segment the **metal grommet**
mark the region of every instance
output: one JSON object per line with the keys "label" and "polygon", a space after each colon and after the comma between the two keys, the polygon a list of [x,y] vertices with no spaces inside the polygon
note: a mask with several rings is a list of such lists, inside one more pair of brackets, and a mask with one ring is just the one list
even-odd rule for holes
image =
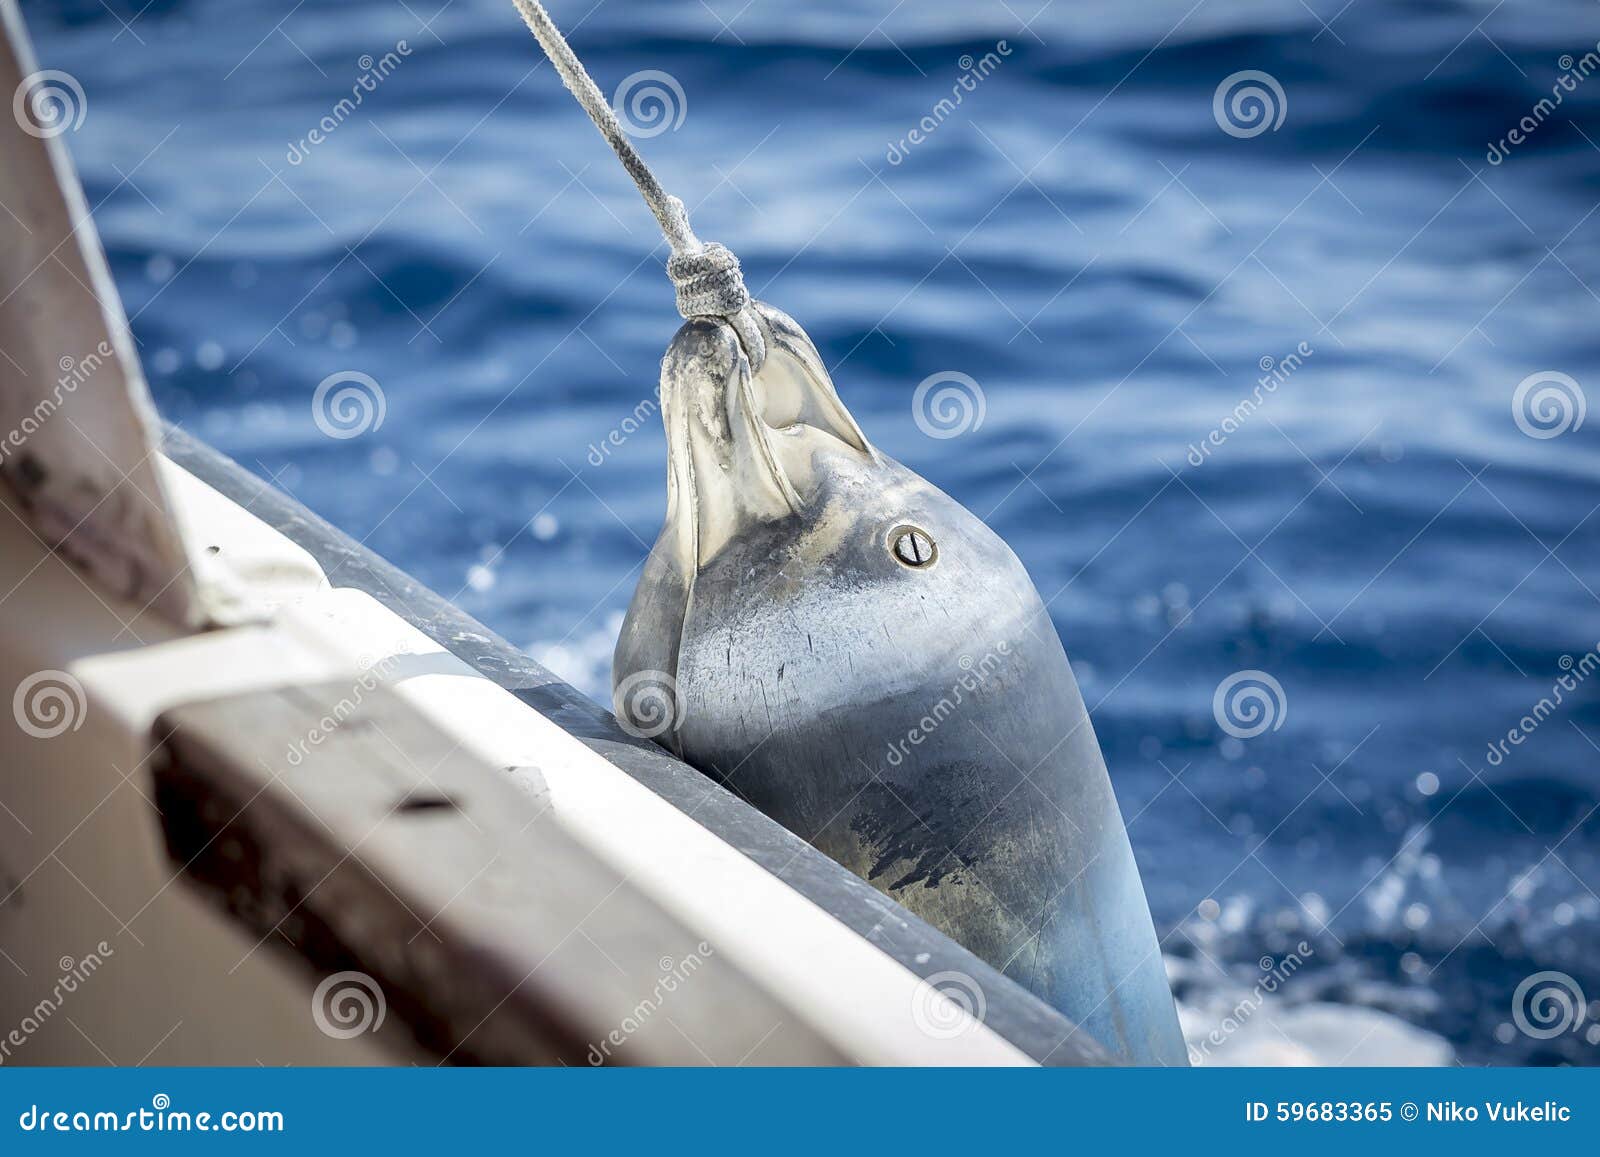
{"label": "metal grommet", "polygon": [[900,564],[912,569],[925,569],[933,565],[938,555],[937,547],[929,534],[917,526],[907,524],[898,526],[890,532],[888,538],[890,553]]}

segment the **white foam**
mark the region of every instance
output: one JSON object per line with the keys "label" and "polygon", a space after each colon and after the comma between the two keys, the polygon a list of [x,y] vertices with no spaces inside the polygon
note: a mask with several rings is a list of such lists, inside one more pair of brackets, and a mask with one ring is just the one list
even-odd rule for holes
{"label": "white foam", "polygon": [[1445,1039],[1390,1014],[1357,1006],[1326,1003],[1291,1005],[1270,998],[1242,1020],[1234,1017],[1231,1005],[1219,1008],[1209,1001],[1207,1011],[1180,1005],[1180,1018],[1194,1064],[1217,1066],[1448,1066],[1455,1062],[1454,1050]]}

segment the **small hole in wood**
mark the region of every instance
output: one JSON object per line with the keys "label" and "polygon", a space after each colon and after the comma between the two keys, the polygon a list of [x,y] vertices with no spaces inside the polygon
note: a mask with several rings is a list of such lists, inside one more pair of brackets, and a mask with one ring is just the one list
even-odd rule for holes
{"label": "small hole in wood", "polygon": [[452,797],[436,793],[423,792],[411,794],[395,805],[395,811],[402,814],[411,814],[446,810],[457,811],[460,807]]}

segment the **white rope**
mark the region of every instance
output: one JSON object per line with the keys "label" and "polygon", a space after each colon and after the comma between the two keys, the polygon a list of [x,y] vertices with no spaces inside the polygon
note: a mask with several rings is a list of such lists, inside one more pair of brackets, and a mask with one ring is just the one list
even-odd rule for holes
{"label": "white rope", "polygon": [[658,222],[672,250],[666,269],[675,286],[678,310],[684,318],[719,318],[728,322],[736,331],[754,372],[759,372],[765,358],[765,345],[736,256],[717,242],[703,243],[693,233],[683,201],[667,193],[625,133],[619,119],[538,0],[512,0],[567,87],[611,146]]}

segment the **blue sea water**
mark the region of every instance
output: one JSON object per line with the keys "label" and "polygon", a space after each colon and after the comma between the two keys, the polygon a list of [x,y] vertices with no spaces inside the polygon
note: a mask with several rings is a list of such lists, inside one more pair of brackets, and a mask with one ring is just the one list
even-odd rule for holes
{"label": "blue sea water", "polygon": [[[1212,1023],[1288,951],[1306,959],[1250,1031],[1296,1056],[1293,1026],[1360,1005],[1439,1035],[1465,1063],[1596,1063],[1600,1004],[1538,1005],[1524,980],[1545,971],[1600,999],[1600,679],[1586,679],[1600,641],[1600,418],[1578,421],[1600,378],[1600,80],[1578,75],[1600,36],[1594,3],[1457,0],[859,2],[557,0],[552,8],[607,94],[644,71],[672,106],[639,145],[708,236],[740,254],[752,289],[806,326],[869,437],[988,520],[1017,549],[1049,604],[1092,709],[1190,1026]],[[42,63],[80,81],[87,113],[70,141],[161,409],[603,698],[615,632],[663,510],[664,440],[650,405],[660,356],[677,324],[655,223],[510,9],[498,0],[24,1]],[[336,439],[315,421],[317,384],[348,371],[369,375],[384,397],[382,424]],[[913,405],[918,383],[948,374],[982,413]],[[1273,107],[1230,106],[1225,81],[1244,71]],[[1267,698],[1213,700],[1242,671]],[[1356,1039],[1321,1060],[1376,1059]]]}

